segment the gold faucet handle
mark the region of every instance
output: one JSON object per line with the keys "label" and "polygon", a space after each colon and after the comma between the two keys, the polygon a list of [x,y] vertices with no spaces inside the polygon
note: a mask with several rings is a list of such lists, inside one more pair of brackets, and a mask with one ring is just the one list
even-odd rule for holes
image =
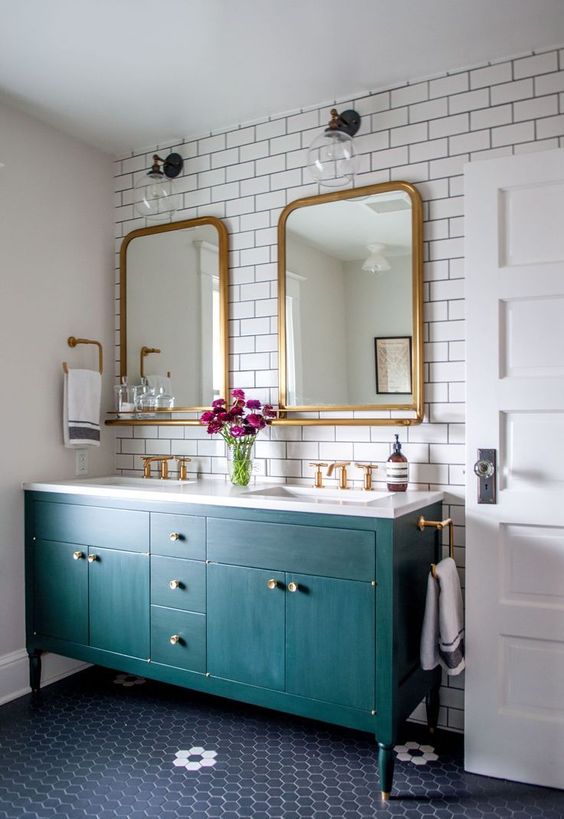
{"label": "gold faucet handle", "polygon": [[188,469],[187,465],[192,459],[187,456],[173,456],[177,462],[178,466],[179,480],[184,481],[188,480]]}
{"label": "gold faucet handle", "polygon": [[371,463],[363,463],[355,462],[355,466],[361,469],[363,469],[364,473],[363,489],[370,492],[373,488],[372,483],[372,474],[373,470],[378,469],[378,465]]}
{"label": "gold faucet handle", "polygon": [[314,485],[315,488],[323,488],[323,478],[322,467],[327,467],[329,463],[325,462],[312,462],[308,464],[311,467],[316,467]]}
{"label": "gold faucet handle", "polygon": [[151,477],[151,464],[155,458],[148,456],[141,456],[143,463],[143,477],[147,479]]}

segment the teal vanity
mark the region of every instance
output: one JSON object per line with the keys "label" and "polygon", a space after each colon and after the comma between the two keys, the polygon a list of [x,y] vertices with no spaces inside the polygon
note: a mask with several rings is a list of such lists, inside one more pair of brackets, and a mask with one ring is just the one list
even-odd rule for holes
{"label": "teal vanity", "polygon": [[386,796],[392,787],[393,749],[400,724],[426,696],[430,726],[437,722],[439,672],[422,672],[419,662],[419,643],[429,565],[440,557],[437,532],[417,529],[418,518],[441,519],[440,492],[410,492],[403,494],[357,493],[353,501],[334,499],[322,489],[305,498],[284,495],[290,487],[238,489],[219,481],[200,481],[183,485],[168,481],[111,478],[94,481],[26,485],[26,519],[27,647],[30,658],[32,691],[40,690],[40,653],[47,651],[158,680],[372,733],[378,742],[381,789]]}

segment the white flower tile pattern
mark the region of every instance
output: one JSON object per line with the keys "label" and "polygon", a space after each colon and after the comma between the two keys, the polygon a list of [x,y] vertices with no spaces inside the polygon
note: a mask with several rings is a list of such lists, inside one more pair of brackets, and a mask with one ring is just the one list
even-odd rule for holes
{"label": "white flower tile pattern", "polygon": [[196,771],[205,768],[213,767],[216,763],[217,752],[213,750],[207,750],[202,747],[193,747],[188,750],[180,750],[176,752],[175,757],[172,764],[176,767],[182,767],[190,771]]}
{"label": "white flower tile pattern", "polygon": [[394,748],[398,761],[409,762],[417,766],[422,766],[430,762],[438,761],[439,757],[435,752],[434,747],[429,745],[421,745],[413,740],[400,745],[396,745]]}
{"label": "white flower tile pattern", "polygon": [[113,681],[115,685],[120,685],[124,687],[131,687],[144,684],[147,679],[140,677],[123,673],[119,673]]}

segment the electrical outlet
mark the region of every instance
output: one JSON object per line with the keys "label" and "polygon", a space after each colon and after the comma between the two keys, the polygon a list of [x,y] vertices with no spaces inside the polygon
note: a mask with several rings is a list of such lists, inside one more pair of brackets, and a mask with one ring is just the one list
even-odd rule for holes
{"label": "electrical outlet", "polygon": [[75,470],[75,474],[77,477],[88,476],[88,449],[78,449],[76,452]]}

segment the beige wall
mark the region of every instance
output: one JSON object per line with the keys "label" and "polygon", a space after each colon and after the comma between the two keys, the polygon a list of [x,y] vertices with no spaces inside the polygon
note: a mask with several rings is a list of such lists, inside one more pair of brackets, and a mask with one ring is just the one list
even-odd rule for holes
{"label": "beige wall", "polygon": [[[75,473],[75,453],[62,447],[62,361],[89,367],[98,362],[94,348],[69,348],[65,341],[70,334],[102,340],[106,353],[103,398],[104,409],[111,408],[114,340],[111,204],[111,158],[10,107],[0,105],[0,175],[0,312],[1,388],[0,418],[2,466],[0,470],[0,702],[16,694],[27,682],[24,627],[23,481],[72,478]],[[89,448],[91,475],[113,472],[113,432],[103,428],[101,448]]]}

